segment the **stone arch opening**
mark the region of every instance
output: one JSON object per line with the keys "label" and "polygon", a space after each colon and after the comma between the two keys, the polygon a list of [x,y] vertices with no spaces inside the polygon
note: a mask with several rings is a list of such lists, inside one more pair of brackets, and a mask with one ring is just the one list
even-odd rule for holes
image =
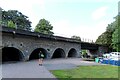
{"label": "stone arch opening", "polygon": [[52,58],[65,58],[65,53],[63,49],[59,48],[55,50],[53,54]]}
{"label": "stone arch opening", "polygon": [[34,50],[31,54],[29,58],[29,60],[38,59],[39,59],[39,55],[38,55],[40,51],[43,53],[44,57],[44,59],[47,58],[47,51],[43,48],[38,48]]}
{"label": "stone arch opening", "polygon": [[71,49],[70,49],[68,53],[68,57],[76,57],[77,55],[77,51],[73,48]]}
{"label": "stone arch opening", "polygon": [[2,62],[5,63],[3,62],[7,62],[10,61],[8,62],[13,61],[19,61],[23,60],[23,55],[21,51],[16,48],[12,47],[5,47],[3,48],[2,49]]}

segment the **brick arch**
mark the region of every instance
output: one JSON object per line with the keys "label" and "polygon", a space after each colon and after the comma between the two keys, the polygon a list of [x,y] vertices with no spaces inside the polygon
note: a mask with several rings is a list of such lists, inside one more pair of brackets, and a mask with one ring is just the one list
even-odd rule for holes
{"label": "brick arch", "polygon": [[55,49],[55,50],[52,55],[52,58],[65,58],[66,55],[64,50],[62,48],[59,48]]}
{"label": "brick arch", "polygon": [[68,53],[68,56],[66,57],[77,57],[77,50],[75,48],[71,48]]}
{"label": "brick arch", "polygon": [[40,57],[38,55],[40,51],[44,54],[44,58],[47,58],[48,54],[47,50],[43,48],[37,48],[33,50],[29,57],[29,60],[38,59]]}
{"label": "brick arch", "polygon": [[15,47],[3,47],[2,50],[2,62],[11,61],[22,61],[24,58],[24,53],[23,55],[22,51]]}

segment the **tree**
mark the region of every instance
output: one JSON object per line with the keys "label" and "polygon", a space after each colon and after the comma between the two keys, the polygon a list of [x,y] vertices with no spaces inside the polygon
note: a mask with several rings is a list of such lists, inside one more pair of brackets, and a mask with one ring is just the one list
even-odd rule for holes
{"label": "tree", "polygon": [[76,39],[81,41],[81,38],[78,36],[74,36],[76,35],[72,36],[71,38]]}
{"label": "tree", "polygon": [[106,44],[105,41],[106,43],[105,38],[105,32],[101,34],[98,38],[95,43],[100,44]]}
{"label": "tree", "polygon": [[117,49],[115,50],[118,51],[118,29],[116,29],[114,33],[112,35],[112,41],[113,49]]}
{"label": "tree", "polygon": [[113,34],[112,35],[112,43],[113,49],[117,50],[115,51],[120,51],[120,16],[119,15],[114,19],[116,19],[114,23],[116,23],[115,26],[115,30]]}
{"label": "tree", "polygon": [[31,28],[31,23],[28,19],[28,17],[24,15],[20,12],[16,10],[7,10],[9,11],[2,10],[2,25],[7,26],[7,22],[12,21],[15,25],[16,23],[17,29],[29,30],[30,32]]}
{"label": "tree", "polygon": [[41,19],[37,25],[34,30],[36,32],[40,32],[40,33],[53,35],[54,34],[51,30],[53,29],[53,27],[50,23],[50,22],[44,19]]}
{"label": "tree", "polygon": [[8,27],[12,28],[16,28],[16,26],[12,21],[8,21]]}
{"label": "tree", "polygon": [[107,36],[110,34],[106,32],[105,32],[101,34],[96,41],[97,44],[100,44],[107,45],[109,41],[107,38]]}
{"label": "tree", "polygon": [[119,34],[120,30],[120,16],[116,16],[115,19],[115,21],[108,25],[105,32],[100,35],[96,41],[96,43],[100,44],[104,44],[108,46],[110,46],[108,47],[116,50],[116,51],[120,51],[120,32]]}
{"label": "tree", "polygon": [[109,46],[109,48],[112,48],[112,35],[115,30],[115,24],[117,23],[114,22],[110,24],[108,24],[108,25],[105,32],[100,35],[96,41],[97,44],[101,44]]}

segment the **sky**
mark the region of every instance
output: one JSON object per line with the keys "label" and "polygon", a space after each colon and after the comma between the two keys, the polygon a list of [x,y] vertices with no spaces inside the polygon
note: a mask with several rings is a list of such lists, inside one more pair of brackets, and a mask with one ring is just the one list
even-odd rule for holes
{"label": "sky", "polygon": [[107,25],[114,21],[114,17],[118,14],[118,1],[120,0],[0,0],[0,7],[5,10],[17,10],[21,12],[25,15],[29,17],[29,19],[32,23],[32,28],[33,30],[41,18],[42,20],[43,18],[49,21],[53,27],[53,30],[51,30],[55,33],[54,35],[66,37],[70,37],[74,35],[79,36],[80,36],[82,40],[88,40],[89,38],[89,42],[91,40],[95,41],[101,33],[102,34],[106,29]]}

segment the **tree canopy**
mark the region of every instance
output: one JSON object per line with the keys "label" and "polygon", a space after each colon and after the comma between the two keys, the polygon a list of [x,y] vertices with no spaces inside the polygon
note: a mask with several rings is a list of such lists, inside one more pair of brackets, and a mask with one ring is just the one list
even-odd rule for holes
{"label": "tree canopy", "polygon": [[119,15],[115,17],[115,21],[110,24],[108,24],[108,25],[105,32],[100,35],[96,41],[96,43],[100,44],[104,44],[108,46],[110,47],[108,48],[112,48],[116,50],[116,51],[120,51],[120,32],[119,34],[120,30],[120,16]]}
{"label": "tree canopy", "polygon": [[11,24],[16,26],[14,27],[18,29],[29,30],[30,32],[31,28],[31,23],[28,19],[28,17],[24,15],[20,12],[16,10],[7,10],[9,11],[2,10],[2,25],[7,26],[8,26]]}
{"label": "tree canopy", "polygon": [[74,35],[72,36],[71,37],[71,38],[76,39],[81,41],[81,38],[78,36]]}
{"label": "tree canopy", "polygon": [[40,19],[39,23],[37,24],[34,30],[36,32],[40,32],[40,33],[53,35],[54,34],[51,30],[53,29],[53,27],[50,23],[50,22],[44,19]]}
{"label": "tree canopy", "polygon": [[115,29],[112,35],[112,43],[113,49],[116,49],[116,51],[120,51],[120,16],[119,15],[114,19],[116,19],[114,23],[115,23],[114,27],[115,25]]}
{"label": "tree canopy", "polygon": [[16,25],[12,22],[14,21],[8,21],[8,27],[12,28],[16,28]]}

